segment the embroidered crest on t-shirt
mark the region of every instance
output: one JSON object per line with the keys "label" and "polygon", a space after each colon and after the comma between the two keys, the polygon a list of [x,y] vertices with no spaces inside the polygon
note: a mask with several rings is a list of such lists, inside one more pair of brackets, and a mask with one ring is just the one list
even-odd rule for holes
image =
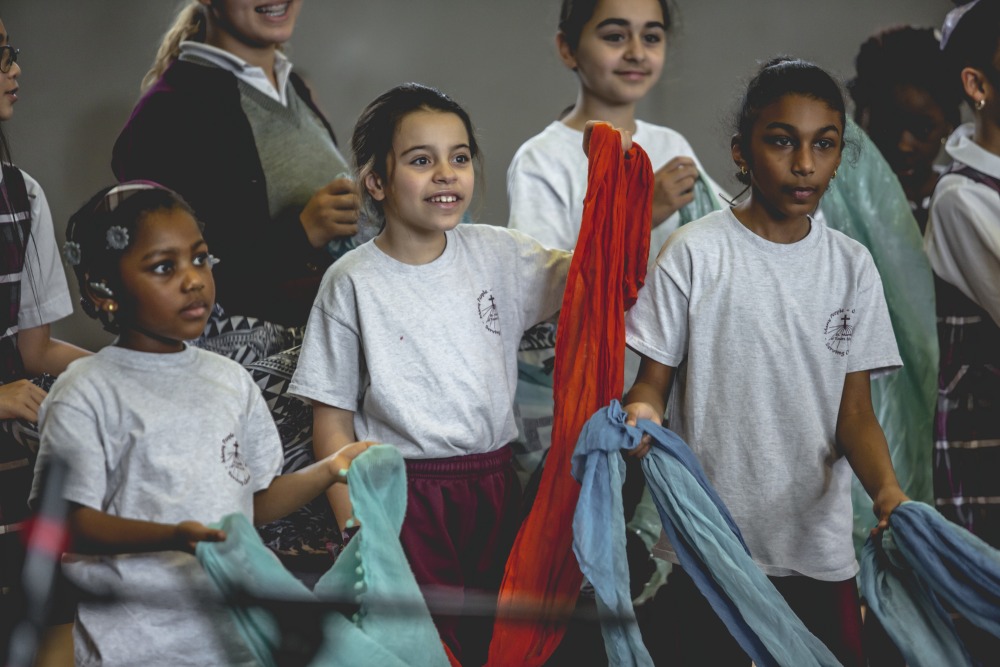
{"label": "embroidered crest on t-shirt", "polygon": [[842,308],[833,312],[829,317],[825,327],[824,333],[826,337],[826,347],[833,353],[843,357],[848,355],[855,326],[853,322],[855,309],[850,310]]}
{"label": "embroidered crest on t-shirt", "polygon": [[477,299],[478,314],[486,329],[494,334],[500,335],[500,320],[494,296],[490,290],[482,290]]}
{"label": "embroidered crest on t-shirt", "polygon": [[248,484],[251,478],[251,474],[239,451],[239,444],[234,435],[231,433],[223,439],[221,450],[221,462],[226,467],[227,473],[233,480],[244,486]]}

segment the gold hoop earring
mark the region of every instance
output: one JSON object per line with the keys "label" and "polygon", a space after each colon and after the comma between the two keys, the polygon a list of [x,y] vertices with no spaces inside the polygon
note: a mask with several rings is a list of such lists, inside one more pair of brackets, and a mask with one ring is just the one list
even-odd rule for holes
{"label": "gold hoop earring", "polygon": [[740,174],[744,176],[745,176],[749,173],[748,170],[745,165],[741,165],[740,168]]}
{"label": "gold hoop earring", "polygon": [[975,102],[974,107],[975,111],[981,111],[985,108],[986,104],[986,98],[981,98]]}

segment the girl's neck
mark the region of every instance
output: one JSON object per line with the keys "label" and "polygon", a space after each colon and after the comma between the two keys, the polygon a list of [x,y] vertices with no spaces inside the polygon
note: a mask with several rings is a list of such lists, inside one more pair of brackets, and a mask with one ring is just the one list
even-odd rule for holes
{"label": "girl's neck", "polygon": [[787,217],[772,209],[758,197],[756,199],[752,192],[751,196],[731,209],[740,223],[755,234],[768,241],[780,244],[793,244],[803,239],[809,234],[811,227],[811,222],[808,216],[794,217]]}
{"label": "girl's neck", "polygon": [[617,105],[608,103],[581,90],[576,103],[572,109],[561,121],[566,126],[580,131],[584,130],[586,123],[591,120],[603,121],[633,133],[636,129],[635,118],[635,103]]}
{"label": "girl's neck", "polygon": [[994,120],[987,118],[980,114],[976,119],[973,137],[975,143],[991,153],[996,155],[1000,155],[1000,128]]}
{"label": "girl's neck", "polygon": [[442,255],[446,247],[447,243],[445,232],[441,231],[419,233],[409,228],[397,229],[394,225],[386,224],[384,229],[374,240],[375,245],[383,252],[394,259],[402,263],[412,265],[422,265],[431,263]]}
{"label": "girl's neck", "polygon": [[122,326],[115,345],[127,349],[142,352],[151,353],[166,354],[182,352],[185,348],[184,342],[168,338],[134,325],[126,327]]}

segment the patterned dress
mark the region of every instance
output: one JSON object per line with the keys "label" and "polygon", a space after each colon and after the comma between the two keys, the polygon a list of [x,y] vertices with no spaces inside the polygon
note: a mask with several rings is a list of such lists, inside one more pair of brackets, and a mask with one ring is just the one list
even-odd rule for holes
{"label": "patterned dress", "polygon": [[[940,353],[939,394],[935,425],[934,486],[937,509],[949,519],[965,527],[995,547],[1000,547],[1000,408],[1000,329],[989,313],[953,285],[935,275]],[[994,189],[1000,199],[1000,180],[957,162],[949,171]],[[1000,276],[995,276],[997,286],[1000,290]]]}

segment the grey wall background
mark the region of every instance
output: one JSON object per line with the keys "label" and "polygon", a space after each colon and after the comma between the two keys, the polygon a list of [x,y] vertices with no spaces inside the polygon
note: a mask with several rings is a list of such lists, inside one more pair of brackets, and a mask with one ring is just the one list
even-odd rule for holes
{"label": "grey wall background", "polygon": [[[576,98],[576,79],[557,59],[554,43],[559,0],[306,0],[288,52],[333,124],[342,148],[347,144],[356,117],[367,102],[394,84],[413,80],[442,88],[466,107],[477,127],[486,159],[486,191],[480,220],[503,225],[506,219],[505,171],[514,151]],[[109,150],[137,98],[139,84],[179,3],[167,0],[1,0],[0,15],[21,54],[20,98],[14,118],[5,128],[17,163],[41,182],[50,201],[60,242],[67,217],[96,190],[112,181]],[[949,0],[675,0],[677,26],[669,39],[667,65],[660,83],[642,103],[639,116],[675,128],[687,137],[706,168],[723,187],[735,188],[728,148],[728,117],[757,62],[782,52],[814,60],[843,80],[851,77],[856,50],[871,33],[895,25],[939,26],[952,5]],[[79,312],[54,326],[56,335],[94,349],[110,340],[100,327]]]}

